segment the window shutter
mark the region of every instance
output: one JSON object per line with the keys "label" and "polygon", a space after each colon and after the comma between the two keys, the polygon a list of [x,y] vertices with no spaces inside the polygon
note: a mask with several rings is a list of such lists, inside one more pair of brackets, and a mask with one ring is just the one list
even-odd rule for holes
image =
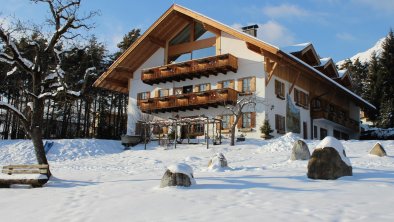
{"label": "window shutter", "polygon": [[242,92],[242,79],[238,79],[237,82],[237,91]]}
{"label": "window shutter", "polygon": [[159,89],[156,89],[155,92],[155,97],[158,98],[159,96]]}
{"label": "window shutter", "polygon": [[142,93],[138,93],[137,96],[137,100],[140,100],[141,98]]}
{"label": "window shutter", "polygon": [[206,90],[211,90],[211,85],[212,84],[208,83],[206,85]]}
{"label": "window shutter", "polygon": [[281,96],[284,97],[285,95],[285,87],[284,83],[281,83],[280,81],[281,91]]}
{"label": "window shutter", "polygon": [[251,115],[251,128],[255,128],[256,126],[256,112],[252,112]]}
{"label": "window shutter", "polygon": [[234,80],[230,80],[230,88],[235,89],[235,85],[234,87],[235,83],[234,85]]}
{"label": "window shutter", "polygon": [[168,127],[163,127],[162,132],[163,130],[163,134],[168,134]]}
{"label": "window shutter", "polygon": [[199,85],[195,85],[194,88],[193,92],[199,92]]}
{"label": "window shutter", "polygon": [[275,115],[275,129],[279,130],[279,120],[278,115]]}
{"label": "window shutter", "polygon": [[150,92],[147,92],[147,99],[150,99]]}
{"label": "window shutter", "polygon": [[251,92],[255,92],[256,90],[256,77],[252,77],[251,80],[250,84],[251,84],[250,88]]}
{"label": "window shutter", "polygon": [[234,115],[231,115],[230,118],[230,127],[233,125],[234,121]]}
{"label": "window shutter", "polygon": [[242,128],[243,115],[242,113],[237,123],[237,127],[240,128]]}
{"label": "window shutter", "polygon": [[223,87],[223,82],[218,82],[217,85],[217,89],[222,89]]}

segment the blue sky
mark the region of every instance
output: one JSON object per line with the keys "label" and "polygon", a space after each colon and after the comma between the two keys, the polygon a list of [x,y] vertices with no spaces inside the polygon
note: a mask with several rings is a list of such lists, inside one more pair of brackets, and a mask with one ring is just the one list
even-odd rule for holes
{"label": "blue sky", "polygon": [[[115,50],[117,42],[121,40],[123,35],[133,28],[139,28],[144,31],[163,13],[174,3],[179,4],[229,25],[237,27],[252,24],[259,24],[258,37],[277,46],[283,46],[305,42],[312,42],[321,57],[331,57],[336,61],[350,57],[358,52],[363,51],[373,46],[378,40],[386,35],[390,29],[394,27],[394,0],[308,0],[298,1],[266,0],[262,1],[256,0],[170,0],[145,0],[141,1],[123,0],[82,0],[82,11],[99,10],[102,14],[92,20],[96,23],[96,28],[90,32],[100,38],[111,51]],[[10,21],[10,16],[41,23],[47,15],[47,9],[43,4],[36,5],[27,0],[0,0],[0,16]]]}

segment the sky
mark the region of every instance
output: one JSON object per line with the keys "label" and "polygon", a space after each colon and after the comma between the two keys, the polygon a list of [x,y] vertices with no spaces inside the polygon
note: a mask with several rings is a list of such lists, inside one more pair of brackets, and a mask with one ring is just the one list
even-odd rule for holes
{"label": "sky", "polygon": [[[359,52],[365,51],[373,46],[379,39],[384,37],[394,25],[394,0],[289,0],[285,1],[279,0],[199,0],[145,0],[141,1],[123,0],[82,0],[81,11],[86,13],[90,10],[100,11],[100,15],[91,20],[95,25],[95,29],[88,32],[97,36],[106,45],[110,52],[116,52],[116,45],[128,31],[134,28],[140,28],[143,32],[162,15],[171,5],[175,3],[196,11],[230,26],[237,27],[254,24],[259,24],[258,38],[275,45],[281,47],[299,43],[312,42],[320,57],[332,57],[335,62],[348,58]],[[35,4],[27,0],[0,0],[0,16],[5,24],[14,18],[41,24],[49,16],[48,9],[45,4]]]}

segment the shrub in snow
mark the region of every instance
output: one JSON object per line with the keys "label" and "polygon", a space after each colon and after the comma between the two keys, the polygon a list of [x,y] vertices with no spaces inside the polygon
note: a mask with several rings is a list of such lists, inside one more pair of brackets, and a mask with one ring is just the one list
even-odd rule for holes
{"label": "shrub in snow", "polygon": [[379,143],[376,143],[372,149],[371,149],[369,153],[372,155],[381,156],[379,157],[387,156],[386,152],[382,145],[378,142]]}
{"label": "shrub in snow", "polygon": [[343,176],[352,176],[352,167],[350,161],[346,156],[345,150],[341,142],[334,138],[328,136],[318,144],[313,152],[311,157],[308,163],[308,170],[307,174],[308,178],[315,179],[336,179]]}
{"label": "shrub in snow", "polygon": [[290,158],[290,160],[307,160],[310,158],[310,154],[309,149],[306,143],[302,140],[296,140],[298,141],[294,142]]}
{"label": "shrub in snow", "polygon": [[211,169],[218,169],[226,167],[228,167],[227,161],[225,157],[222,153],[216,153],[210,160],[208,164],[208,168]]}
{"label": "shrub in snow", "polygon": [[188,165],[183,163],[177,163],[179,164],[175,164],[168,166],[166,171],[161,180],[161,182],[160,187],[175,186],[181,186],[188,187],[196,183],[193,176],[193,172],[192,168]]}

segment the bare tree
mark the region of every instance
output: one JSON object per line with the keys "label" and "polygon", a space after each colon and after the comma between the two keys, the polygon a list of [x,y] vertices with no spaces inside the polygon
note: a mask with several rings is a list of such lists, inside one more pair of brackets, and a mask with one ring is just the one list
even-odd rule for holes
{"label": "bare tree", "polygon": [[254,95],[250,95],[252,96],[242,96],[242,97],[238,99],[236,104],[232,106],[233,105],[226,106],[226,107],[231,113],[234,117],[234,121],[230,127],[231,136],[231,140],[230,145],[233,146],[235,145],[235,133],[237,124],[241,117],[243,112],[247,109],[251,110],[255,109],[257,103],[265,103],[265,101],[257,99],[258,98]]}
{"label": "bare tree", "polygon": [[[81,35],[78,30],[83,29],[87,30],[93,27],[85,22],[98,13],[92,11],[85,16],[79,16],[78,13],[80,6],[81,0],[31,0],[35,3],[45,3],[49,8],[51,17],[47,20],[53,32],[47,36],[41,33],[40,38],[44,41],[37,42],[32,38],[29,44],[34,51],[33,55],[30,59],[22,53],[16,43],[15,39],[11,36],[10,32],[6,30],[0,25],[0,44],[3,44],[5,50],[0,50],[0,62],[5,62],[12,66],[14,71],[18,70],[29,74],[31,78],[30,85],[26,90],[29,97],[29,115],[27,115],[5,101],[0,102],[0,108],[7,110],[18,116],[25,130],[33,143],[37,160],[39,164],[48,164],[45,154],[42,137],[42,127],[44,111],[44,103],[47,98],[55,97],[58,93],[62,93],[72,96],[77,96],[81,95],[81,91],[77,92],[70,89],[64,80],[65,73],[61,67],[62,48],[64,47],[64,41],[71,41]],[[56,89],[47,86],[53,83],[54,78],[58,81]],[[90,69],[86,71],[86,78],[95,69]]]}

